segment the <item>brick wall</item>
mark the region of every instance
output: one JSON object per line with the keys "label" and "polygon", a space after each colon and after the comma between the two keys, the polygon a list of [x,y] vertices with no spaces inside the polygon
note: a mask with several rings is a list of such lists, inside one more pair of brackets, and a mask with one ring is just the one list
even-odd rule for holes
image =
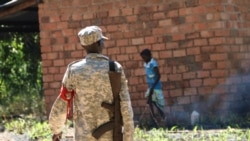
{"label": "brick wall", "polygon": [[136,120],[144,109],[146,102],[144,98],[144,93],[147,87],[145,80],[145,76],[142,59],[140,58],[139,53],[142,49],[147,48],[152,49],[154,58],[158,59],[165,98],[167,103],[166,112],[169,116],[173,116],[179,118],[186,118],[194,109],[204,114],[214,114],[221,110],[225,111],[229,109],[244,112],[243,105],[249,103],[249,94],[247,94],[250,79],[248,79],[249,69],[250,63],[249,59],[250,41],[250,1],[246,0],[131,0],[60,0],[44,0],[44,3],[39,5],[39,15],[43,73],[44,94],[46,99],[46,106],[47,112],[49,112],[53,102],[59,93],[62,77],[68,63],[85,56],[85,52],[80,46],[77,38],[77,34],[80,29],[89,25],[99,25],[103,30],[104,34],[111,39],[105,42],[104,54],[120,62],[124,67],[128,81],[133,108]]}

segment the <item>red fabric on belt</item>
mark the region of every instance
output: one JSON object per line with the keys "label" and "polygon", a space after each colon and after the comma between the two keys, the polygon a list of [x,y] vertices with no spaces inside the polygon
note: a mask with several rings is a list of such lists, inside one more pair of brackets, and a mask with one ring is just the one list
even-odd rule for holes
{"label": "red fabric on belt", "polygon": [[67,101],[67,119],[69,116],[70,112],[73,99],[75,94],[74,90],[70,91],[68,91],[66,87],[62,86],[61,89],[60,94],[60,98],[61,98],[66,101]]}

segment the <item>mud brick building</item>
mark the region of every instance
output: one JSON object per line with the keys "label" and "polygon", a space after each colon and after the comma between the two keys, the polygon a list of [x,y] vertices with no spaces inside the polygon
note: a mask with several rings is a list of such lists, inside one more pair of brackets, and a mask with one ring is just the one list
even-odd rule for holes
{"label": "mud brick building", "polygon": [[141,115],[146,105],[146,101],[144,97],[144,93],[147,87],[145,80],[145,75],[142,60],[139,55],[140,51],[145,48],[151,49],[154,57],[158,60],[163,86],[164,94],[167,105],[165,110],[168,116],[177,119],[183,120],[188,119],[191,112],[195,110],[204,115],[212,116],[216,115],[220,116],[237,113],[243,114],[249,112],[250,94],[250,6],[250,0],[44,0],[37,5],[38,9],[41,51],[42,53],[42,66],[44,90],[47,112],[49,112],[52,105],[60,90],[62,77],[68,63],[74,60],[83,58],[86,54],[80,46],[77,36],[78,31],[82,28],[89,25],[99,25],[103,30],[104,34],[110,38],[105,44],[104,54],[120,62],[124,67],[128,82],[135,118],[136,120]]}

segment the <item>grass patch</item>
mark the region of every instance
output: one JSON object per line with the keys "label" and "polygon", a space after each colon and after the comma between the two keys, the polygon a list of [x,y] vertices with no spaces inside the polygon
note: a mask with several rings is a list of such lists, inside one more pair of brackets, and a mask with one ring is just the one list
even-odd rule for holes
{"label": "grass patch", "polygon": [[[150,130],[148,130],[136,127],[135,129],[134,136],[134,141],[249,141],[250,139],[250,130],[248,129],[232,128],[229,126],[225,129],[209,130],[204,130],[196,125],[192,130],[188,130],[181,128],[177,126],[173,126],[172,128],[168,129],[158,128],[160,129],[153,128]],[[12,132],[14,132],[18,134],[26,134],[30,137],[31,141],[50,141],[51,139],[51,134],[52,134],[49,128],[47,120],[42,122],[31,119],[22,119],[20,118],[18,119],[8,121],[4,124],[7,131]],[[73,124],[71,123],[73,122],[68,122],[68,127]],[[64,133],[68,131],[66,130],[65,129]]]}

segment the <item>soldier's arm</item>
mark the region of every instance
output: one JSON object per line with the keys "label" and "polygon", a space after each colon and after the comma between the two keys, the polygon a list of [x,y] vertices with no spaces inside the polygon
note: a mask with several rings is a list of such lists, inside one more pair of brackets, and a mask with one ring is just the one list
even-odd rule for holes
{"label": "soldier's arm", "polygon": [[53,133],[53,134],[57,134],[61,133],[64,126],[66,120],[67,110],[67,102],[58,96],[53,105],[50,113],[49,120],[49,124],[51,129]]}
{"label": "soldier's arm", "polygon": [[[68,99],[72,98],[73,95],[71,94],[72,90],[71,86],[72,82],[70,75],[71,74],[70,69],[69,67],[68,67],[64,75],[63,82],[62,80],[63,85],[62,85],[60,93],[56,99],[53,105],[52,106],[49,118],[49,124],[51,129],[53,133],[53,134],[57,134],[61,133],[64,126],[67,118],[68,108]],[[70,87],[70,91],[69,89]]]}

